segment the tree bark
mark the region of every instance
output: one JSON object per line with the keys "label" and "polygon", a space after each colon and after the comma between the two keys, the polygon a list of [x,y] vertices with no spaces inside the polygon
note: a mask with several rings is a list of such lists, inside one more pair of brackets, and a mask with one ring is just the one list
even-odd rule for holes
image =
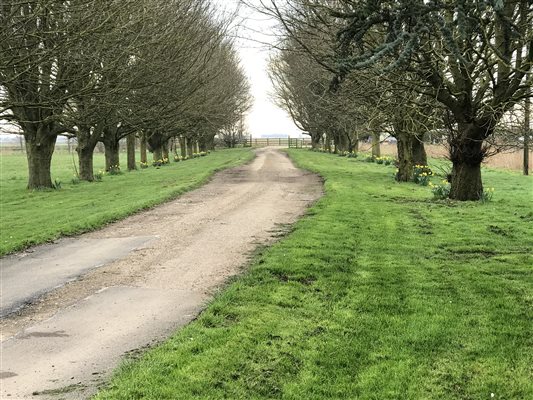
{"label": "tree bark", "polygon": [[169,147],[168,142],[164,142],[162,148],[162,159],[166,159],[168,162],[169,158]]}
{"label": "tree bark", "polygon": [[349,139],[346,133],[341,132],[337,132],[336,137],[337,137],[336,148],[336,153],[340,154],[346,151],[350,151],[350,146]]}
{"label": "tree bark", "polygon": [[310,131],[311,141],[312,150],[313,149],[318,149],[320,146],[321,135],[315,133],[311,133]]}
{"label": "tree bark", "polygon": [[524,138],[523,161],[523,175],[529,175],[529,140],[531,131],[530,128],[530,122],[531,102],[531,98],[527,96],[525,100],[524,115]]}
{"label": "tree bark", "polygon": [[359,138],[358,134],[356,134],[353,141],[352,146],[352,152],[357,153],[359,152]]}
{"label": "tree bark", "polygon": [[412,181],[413,177],[414,167],[416,165],[427,165],[427,156],[425,150],[424,144],[421,138],[413,134],[396,129],[395,136],[397,140],[398,162],[399,163],[398,168],[399,170],[396,176],[397,181],[404,182]]}
{"label": "tree bark", "polygon": [[452,171],[450,198],[462,201],[470,201],[479,200],[483,193],[483,188],[481,176],[481,164],[485,155],[483,149],[483,133],[481,129],[473,124],[459,124],[459,130],[458,135],[450,140],[450,158],[453,164]]}
{"label": "tree bark", "polygon": [[135,152],[136,148],[136,133],[132,133],[127,136],[127,167],[129,171],[132,171],[137,169],[136,164],[136,156]]}
{"label": "tree bark", "polygon": [[189,158],[191,158],[193,157],[194,149],[194,143],[193,139],[189,138],[187,138],[187,151]]}
{"label": "tree bark", "polygon": [[153,159],[155,162],[159,162],[163,160],[163,148],[161,147],[154,147],[156,148],[152,148],[153,154]]}
{"label": "tree bark", "polygon": [[[100,136],[97,131],[91,132],[91,126],[78,126],[77,139],[77,144],[76,151],[78,155],[79,163],[79,179],[90,182],[94,181],[94,176],[93,155]],[[92,129],[97,129],[97,126]]]}
{"label": "tree bark", "polygon": [[104,135],[104,143],[105,155],[106,171],[109,171],[118,166],[120,166],[119,147],[119,141],[113,137],[108,137],[108,135]]}
{"label": "tree bark", "polygon": [[56,142],[57,136],[50,133],[50,128],[42,125],[38,127],[35,135],[25,133],[25,143],[29,176],[27,189],[36,189],[53,188],[51,176],[51,162]]}
{"label": "tree bark", "polygon": [[145,164],[147,163],[147,142],[145,133],[143,132],[140,137],[140,161]]}
{"label": "tree bark", "polygon": [[147,141],[149,150],[153,152],[153,160],[156,162],[162,161],[165,156],[164,149],[166,146],[166,155],[168,158],[168,140],[165,136],[158,132],[153,132],[148,136]]}
{"label": "tree bark", "polygon": [[205,136],[202,136],[199,141],[199,151],[203,152],[207,152],[208,148],[208,145],[207,140]]}
{"label": "tree bark", "polygon": [[180,136],[179,140],[180,142],[180,149],[181,155],[184,159],[187,155],[187,151],[186,144],[187,140],[184,136]]}
{"label": "tree bark", "polygon": [[373,133],[372,136],[372,156],[376,157],[380,157],[381,156],[380,141],[380,134],[378,133]]}
{"label": "tree bark", "polygon": [[90,145],[82,147],[78,144],[78,146],[76,150],[78,154],[79,164],[79,179],[90,182],[94,181],[94,174],[93,157],[95,145],[91,147]]}

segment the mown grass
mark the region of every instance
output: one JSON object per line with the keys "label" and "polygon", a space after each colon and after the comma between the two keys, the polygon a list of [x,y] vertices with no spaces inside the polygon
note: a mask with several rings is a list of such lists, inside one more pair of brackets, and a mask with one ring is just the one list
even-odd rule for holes
{"label": "mown grass", "polygon": [[300,150],[289,152],[299,165],[320,173],[325,179],[326,195],[295,228],[288,237],[261,254],[247,273],[232,282],[194,322],[137,361],[127,362],[97,399],[529,399],[533,398],[533,280],[532,179],[508,172],[484,170],[486,184],[497,188],[492,203],[433,202],[428,187],[393,182],[394,168]]}
{"label": "mown grass", "polygon": [[[63,235],[70,235],[95,229],[107,223],[124,217],[142,209],[150,207],[175,197],[204,183],[215,171],[240,164],[252,158],[253,154],[249,149],[213,151],[209,156],[178,163],[171,163],[158,169],[151,167],[117,175],[105,175],[102,182],[72,184],[75,171],[72,156],[63,151],[53,156],[52,178],[61,180],[61,190],[31,191],[26,190],[27,178],[27,170],[25,156],[2,154],[0,158],[0,206],[1,224],[0,255],[22,249],[30,245],[46,242]],[[95,154],[95,171],[105,166],[103,155]],[[142,226],[139,226],[139,234],[142,234]]]}

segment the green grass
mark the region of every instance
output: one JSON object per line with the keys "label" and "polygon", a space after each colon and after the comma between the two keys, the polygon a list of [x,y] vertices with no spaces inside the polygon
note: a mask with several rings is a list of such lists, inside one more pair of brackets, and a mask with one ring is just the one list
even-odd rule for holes
{"label": "green grass", "polygon": [[[249,149],[213,151],[209,156],[178,163],[173,162],[158,169],[152,167],[118,175],[105,175],[102,182],[71,184],[75,172],[72,157],[62,151],[53,156],[52,177],[61,181],[61,190],[41,191],[30,191],[26,190],[27,178],[27,170],[25,157],[20,155],[0,155],[0,189],[1,201],[0,206],[1,224],[0,255],[22,249],[30,245],[46,242],[63,235],[69,235],[92,230],[110,222],[173,198],[204,183],[215,171],[240,164],[252,158],[253,154]],[[103,155],[95,154],[95,171],[105,166]],[[142,235],[142,225],[138,232]]]}
{"label": "green grass", "polygon": [[394,168],[295,149],[289,152],[300,166],[319,172],[325,179],[326,195],[295,228],[287,238],[260,254],[247,273],[233,281],[196,320],[160,346],[148,352],[139,360],[126,363],[97,399],[485,399],[489,399],[533,399],[533,256],[532,179],[508,172],[484,170],[487,185],[497,188],[492,203],[432,202],[429,188],[393,182]]}

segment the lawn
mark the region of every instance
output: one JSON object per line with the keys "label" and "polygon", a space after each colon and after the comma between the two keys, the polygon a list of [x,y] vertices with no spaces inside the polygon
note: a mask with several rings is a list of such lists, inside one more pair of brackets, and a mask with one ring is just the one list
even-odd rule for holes
{"label": "lawn", "polygon": [[429,188],[393,182],[394,168],[302,150],[291,150],[290,155],[301,166],[320,173],[325,178],[326,196],[297,224],[290,236],[258,255],[248,272],[232,281],[193,323],[176,333],[170,340],[146,353],[140,360],[127,362],[97,399],[484,399],[533,399],[533,211],[532,207],[533,179],[509,171],[483,170],[486,185],[496,188],[492,202],[482,203],[433,202]]}
{"label": "lawn", "polygon": [[[173,162],[158,169],[153,167],[116,175],[104,175],[102,182],[72,184],[75,173],[73,156],[64,151],[53,155],[52,179],[61,181],[61,189],[48,191],[30,191],[26,190],[27,178],[26,157],[15,154],[1,154],[0,159],[0,229],[1,233],[0,246],[0,255],[22,249],[30,245],[49,241],[63,235],[69,235],[92,230],[112,221],[173,198],[204,183],[215,171],[240,164],[252,158],[254,154],[248,149],[212,151],[208,156],[177,163]],[[95,154],[95,169],[103,168],[105,164],[103,154]]]}

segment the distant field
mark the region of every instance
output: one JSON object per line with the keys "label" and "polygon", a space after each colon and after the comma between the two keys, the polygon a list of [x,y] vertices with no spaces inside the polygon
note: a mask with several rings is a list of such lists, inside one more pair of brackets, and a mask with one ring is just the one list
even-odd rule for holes
{"label": "distant field", "polygon": [[[108,222],[122,218],[138,210],[152,206],[174,197],[203,183],[217,170],[237,165],[251,159],[253,153],[248,149],[236,149],[212,152],[209,156],[178,163],[172,163],[159,169],[152,167],[115,176],[105,175],[102,182],[72,184],[77,165],[75,154],[69,154],[65,151],[59,151],[53,155],[52,179],[61,181],[61,190],[43,191],[30,191],[26,190],[27,178],[27,169],[25,156],[19,154],[3,154],[0,158],[0,192],[1,198],[0,209],[1,223],[0,255],[24,248],[30,245],[48,241],[63,235],[69,235],[94,229]],[[105,163],[103,154],[95,154],[95,170],[104,168]]]}
{"label": "distant field", "polygon": [[429,187],[394,182],[394,168],[305,150],[293,150],[288,153],[302,167],[315,171],[325,179],[326,195],[283,241],[264,251],[246,273],[223,291],[193,323],[176,333],[174,337],[136,361],[126,363],[97,399],[331,399],[426,399],[445,400],[468,399],[533,399],[533,338],[531,330],[533,317],[533,179],[512,171],[483,169],[484,185],[496,188],[492,202],[433,201]]}
{"label": "distant field", "polygon": [[[522,170],[523,160],[523,151],[515,151],[511,152],[501,153],[490,157],[485,161],[484,165],[490,167],[503,168],[515,170]],[[429,157],[439,158],[447,156],[447,151],[444,146],[432,145],[425,145],[426,151]],[[385,143],[381,145],[381,150],[384,155],[397,155],[397,149],[396,145]],[[529,164],[529,169],[533,175],[533,151],[530,151]],[[372,147],[365,143],[360,146],[362,151],[367,151]]]}

